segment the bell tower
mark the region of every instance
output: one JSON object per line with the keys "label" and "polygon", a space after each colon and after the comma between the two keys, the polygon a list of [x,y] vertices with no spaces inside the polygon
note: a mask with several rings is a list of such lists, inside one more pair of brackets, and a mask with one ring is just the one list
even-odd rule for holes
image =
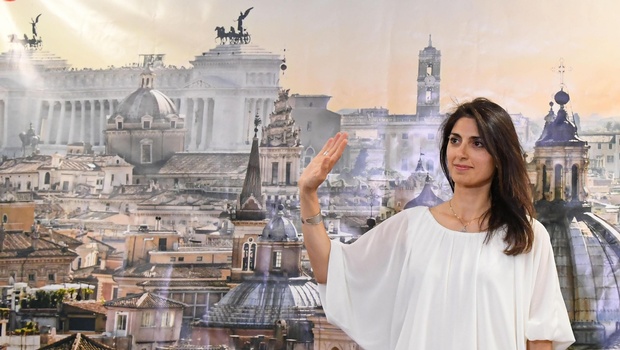
{"label": "bell tower", "polygon": [[431,36],[429,34],[429,42],[427,47],[420,51],[419,56],[419,61],[417,85],[417,107],[416,112],[419,117],[435,116],[439,114],[440,86],[441,56],[441,52],[432,46]]}
{"label": "bell tower", "polygon": [[586,185],[586,178],[588,162],[588,151],[589,147],[585,141],[579,138],[576,126],[568,118],[565,106],[570,100],[569,95],[562,89],[553,97],[560,108],[555,119],[551,110],[546,121],[541,137],[536,142],[534,155],[537,171],[537,178],[534,196],[534,201],[545,200],[549,201],[558,200],[563,200],[567,202],[582,203],[586,201],[587,194]]}

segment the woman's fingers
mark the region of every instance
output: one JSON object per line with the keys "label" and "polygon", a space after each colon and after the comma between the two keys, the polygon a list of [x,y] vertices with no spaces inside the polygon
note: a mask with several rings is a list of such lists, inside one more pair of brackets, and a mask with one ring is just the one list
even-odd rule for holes
{"label": "woman's fingers", "polygon": [[314,158],[306,168],[299,179],[300,186],[307,189],[314,190],[319,187],[322,182],[326,179],[328,174],[333,168],[342,155],[347,144],[347,133],[343,133],[339,132],[333,137],[329,139],[319,153]]}

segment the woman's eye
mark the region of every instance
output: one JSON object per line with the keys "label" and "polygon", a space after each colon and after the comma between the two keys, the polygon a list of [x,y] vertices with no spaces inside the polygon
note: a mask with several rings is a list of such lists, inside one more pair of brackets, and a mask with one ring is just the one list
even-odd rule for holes
{"label": "woman's eye", "polygon": [[474,141],[474,146],[478,148],[482,148],[484,147],[484,143],[481,141]]}
{"label": "woman's eye", "polygon": [[449,141],[451,144],[455,144],[459,142],[459,139],[455,137],[451,137],[450,136]]}

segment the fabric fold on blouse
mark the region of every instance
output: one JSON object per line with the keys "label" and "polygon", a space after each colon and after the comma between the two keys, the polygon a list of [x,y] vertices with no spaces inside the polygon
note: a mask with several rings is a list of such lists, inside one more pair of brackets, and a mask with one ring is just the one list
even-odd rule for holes
{"label": "fabric fold on blouse", "polygon": [[535,241],[531,252],[514,256],[504,255],[503,233],[498,232],[488,243],[484,243],[486,233],[472,233],[449,230],[438,223],[426,207],[417,207],[403,211],[382,223],[349,246],[332,240],[329,262],[327,283],[319,286],[322,303],[329,322],[338,326],[365,350],[405,349],[526,350],[526,340],[551,340],[555,350],[566,349],[574,340],[565,305],[561,295],[550,239],[546,230],[538,221],[534,221]]}

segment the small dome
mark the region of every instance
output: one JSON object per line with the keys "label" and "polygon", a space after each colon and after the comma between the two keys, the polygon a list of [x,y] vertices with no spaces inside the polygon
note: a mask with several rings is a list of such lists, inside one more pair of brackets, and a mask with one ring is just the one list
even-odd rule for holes
{"label": "small dome", "polygon": [[301,319],[314,315],[315,309],[321,305],[318,290],[318,286],[307,277],[287,278],[262,280],[262,278],[248,279],[228,292],[219,302],[209,309],[208,313],[204,315],[201,323],[214,327],[237,327],[241,326],[249,328],[271,328],[276,321],[282,319],[286,320]]}
{"label": "small dome", "polygon": [[259,240],[264,241],[298,241],[299,238],[297,230],[292,221],[285,217],[284,216],[283,208],[280,204],[279,210],[275,217],[270,220],[263,230],[261,235],[259,236]]}
{"label": "small dome", "polygon": [[121,115],[126,123],[140,123],[143,116],[151,116],[154,120],[163,119],[170,115],[177,115],[176,107],[169,97],[160,91],[153,88],[153,84],[155,75],[148,67],[141,75],[141,87],[128,96],[120,103],[115,112],[109,120],[109,123],[115,123],[114,117]]}
{"label": "small dome", "polygon": [[560,105],[566,105],[570,100],[570,98],[568,94],[562,90],[561,90],[557,92],[554,97],[555,102],[559,104]]}
{"label": "small dome", "polygon": [[151,116],[155,119],[162,119],[171,114],[177,114],[176,108],[174,104],[166,95],[159,91],[151,88],[143,88],[141,87],[122,101],[118,107],[114,116],[119,115],[123,116],[125,118],[125,122],[140,122],[142,117],[147,115]]}

